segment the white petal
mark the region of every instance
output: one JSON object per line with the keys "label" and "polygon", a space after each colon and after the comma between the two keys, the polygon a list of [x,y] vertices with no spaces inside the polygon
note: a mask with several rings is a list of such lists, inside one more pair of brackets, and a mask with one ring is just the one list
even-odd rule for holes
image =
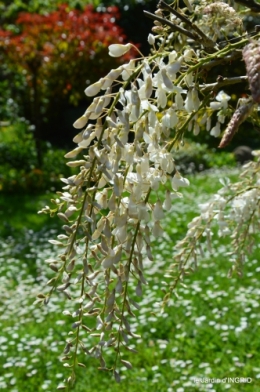
{"label": "white petal", "polygon": [[132,46],[129,42],[128,44],[124,45],[120,44],[113,44],[108,47],[109,49],[109,55],[112,57],[119,57],[123,55],[129,51]]}
{"label": "white petal", "polygon": [[101,80],[87,87],[84,92],[85,92],[86,95],[90,97],[97,95],[101,89],[102,86],[104,81],[102,78]]}
{"label": "white petal", "polygon": [[83,116],[81,117],[75,121],[73,125],[75,127],[73,128],[79,129],[83,128],[86,124],[88,121],[88,116]]}
{"label": "white petal", "polygon": [[180,186],[186,187],[190,184],[188,179],[184,178],[177,172],[172,179],[172,188],[177,191]]}
{"label": "white petal", "polygon": [[212,128],[210,132],[211,135],[217,137],[219,136],[221,132],[220,128],[220,124],[218,121],[216,125],[215,126],[215,127]]}
{"label": "white petal", "polygon": [[162,208],[162,204],[160,200],[157,200],[157,201],[153,210],[153,217],[154,221],[158,221],[164,218],[164,213]]}
{"label": "white petal", "polygon": [[149,34],[148,37],[148,42],[151,46],[152,45],[155,43],[155,36],[151,34]]}

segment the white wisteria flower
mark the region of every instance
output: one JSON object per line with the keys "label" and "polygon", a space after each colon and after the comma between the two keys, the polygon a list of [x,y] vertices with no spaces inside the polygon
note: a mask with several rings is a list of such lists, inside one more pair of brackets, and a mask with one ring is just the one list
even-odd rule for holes
{"label": "white wisteria flower", "polygon": [[102,79],[97,82],[87,87],[84,92],[85,92],[86,95],[90,97],[97,95],[99,93],[104,82],[104,80]]}
{"label": "white wisteria flower", "polygon": [[221,132],[220,124],[218,121],[215,126],[211,129],[210,134],[215,137],[218,137],[219,136]]}
{"label": "white wisteria flower", "polygon": [[148,42],[150,45],[154,45],[155,43],[155,36],[153,34],[149,33],[148,38]]}
{"label": "white wisteria flower", "polygon": [[181,176],[179,172],[176,172],[174,176],[171,181],[172,186],[173,190],[177,190],[176,191],[180,188],[178,187],[186,187],[190,185],[190,183],[188,179]]}
{"label": "white wisteria flower", "polygon": [[210,103],[210,107],[214,110],[225,109],[228,107],[228,101],[232,98],[223,91],[221,91],[217,94],[216,99],[218,101],[214,101]]}
{"label": "white wisteria flower", "polygon": [[112,44],[108,47],[109,51],[109,55],[112,57],[119,57],[125,54],[131,49],[132,45],[132,44],[129,43],[124,45],[122,44]]}

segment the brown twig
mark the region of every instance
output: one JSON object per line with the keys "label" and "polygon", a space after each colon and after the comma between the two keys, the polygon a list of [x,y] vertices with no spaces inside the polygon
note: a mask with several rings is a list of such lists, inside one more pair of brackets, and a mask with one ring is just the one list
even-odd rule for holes
{"label": "brown twig", "polygon": [[207,63],[201,65],[201,70],[208,70],[215,67],[216,66],[221,65],[225,63],[228,63],[237,59],[242,58],[242,51],[238,49],[236,50],[234,50],[231,54],[226,56],[226,57],[214,59]]}
{"label": "brown twig", "polygon": [[212,90],[212,91],[220,88],[224,86],[236,84],[245,82],[249,79],[248,78],[247,76],[240,76],[238,77],[224,78],[220,80],[215,83],[200,85],[200,91],[206,92]]}

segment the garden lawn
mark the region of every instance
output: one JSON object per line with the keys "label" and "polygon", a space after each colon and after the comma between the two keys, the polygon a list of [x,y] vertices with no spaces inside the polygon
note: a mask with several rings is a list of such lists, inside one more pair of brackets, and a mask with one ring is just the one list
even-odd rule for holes
{"label": "garden lawn", "polygon": [[[145,261],[147,285],[140,303],[141,308],[131,325],[134,332],[140,334],[142,338],[129,342],[138,349],[138,354],[130,354],[126,357],[133,365],[133,370],[122,370],[122,384],[117,384],[109,374],[96,370],[99,365],[94,358],[84,357],[79,359],[86,364],[86,369],[78,368],[75,392],[133,392],[142,391],[157,392],[230,391],[234,392],[245,391],[255,392],[260,390],[260,314],[259,307],[260,287],[259,234],[256,238],[256,246],[244,268],[244,277],[226,278],[231,264],[225,254],[230,250],[228,240],[215,238],[213,254],[206,253],[204,258],[199,261],[197,271],[185,279],[185,286],[179,286],[178,296],[173,296],[167,308],[161,313],[161,302],[169,283],[164,276],[173,261],[174,245],[185,233],[187,225],[199,210],[199,203],[206,201],[220,187],[219,178],[227,175],[224,171],[214,171],[190,177],[191,186],[183,191],[184,198],[175,201],[163,224],[165,237],[154,242],[154,261]],[[2,233],[0,259],[0,285],[1,289],[0,304],[0,390],[14,392],[54,391],[68,374],[59,359],[65,346],[64,342],[71,327],[71,322],[62,313],[65,308],[63,297],[54,295],[47,307],[39,308],[33,305],[36,295],[45,290],[44,286],[52,274],[44,260],[54,255],[52,247],[47,241],[56,238],[58,223],[49,225],[50,220],[36,220],[36,211],[45,202],[46,196],[35,196],[32,205],[26,197],[20,200],[20,207],[1,196],[1,201],[5,207],[1,220],[8,223]],[[232,172],[230,177],[235,178],[237,173]],[[240,378],[249,378],[247,384]],[[215,378],[215,383],[206,381]],[[6,216],[9,207],[9,220]],[[41,224],[46,226],[39,230]]]}

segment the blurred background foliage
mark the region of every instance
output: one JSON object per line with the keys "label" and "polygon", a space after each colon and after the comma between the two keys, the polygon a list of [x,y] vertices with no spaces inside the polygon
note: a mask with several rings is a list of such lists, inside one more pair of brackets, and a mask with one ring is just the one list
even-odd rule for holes
{"label": "blurred background foliage", "polygon": [[[147,37],[154,23],[143,15],[143,9],[155,12],[158,0],[70,0],[64,5],[60,0],[6,0],[0,2],[0,186],[0,192],[41,192],[47,189],[55,190],[59,185],[59,177],[70,175],[71,171],[66,165],[64,155],[67,149],[73,146],[71,141],[75,133],[72,124],[85,110],[90,103],[84,93],[86,86],[102,77],[112,68],[134,56],[133,52],[121,59],[114,59],[108,56],[107,46],[115,42],[134,42],[144,54],[148,54],[149,48]],[[244,144],[259,149],[259,126],[245,124],[246,132],[240,132],[229,147],[227,153],[216,149],[218,141],[203,130],[196,138],[190,132],[182,150],[175,152],[177,165],[182,171],[191,172],[236,163],[231,152],[238,145]],[[238,91],[233,100],[234,105],[241,92]],[[225,74],[232,72],[226,69]],[[241,62],[236,67],[241,68]]]}
{"label": "blurred background foliage", "polygon": [[73,174],[73,170],[66,166],[64,156],[67,150],[60,148],[53,147],[49,142],[42,143],[43,157],[42,165],[39,169],[33,134],[33,128],[26,119],[20,118],[19,121],[10,126],[1,127],[0,138],[0,192],[17,194],[22,193],[38,193],[48,190],[53,192],[60,188],[60,178],[69,176]]}

